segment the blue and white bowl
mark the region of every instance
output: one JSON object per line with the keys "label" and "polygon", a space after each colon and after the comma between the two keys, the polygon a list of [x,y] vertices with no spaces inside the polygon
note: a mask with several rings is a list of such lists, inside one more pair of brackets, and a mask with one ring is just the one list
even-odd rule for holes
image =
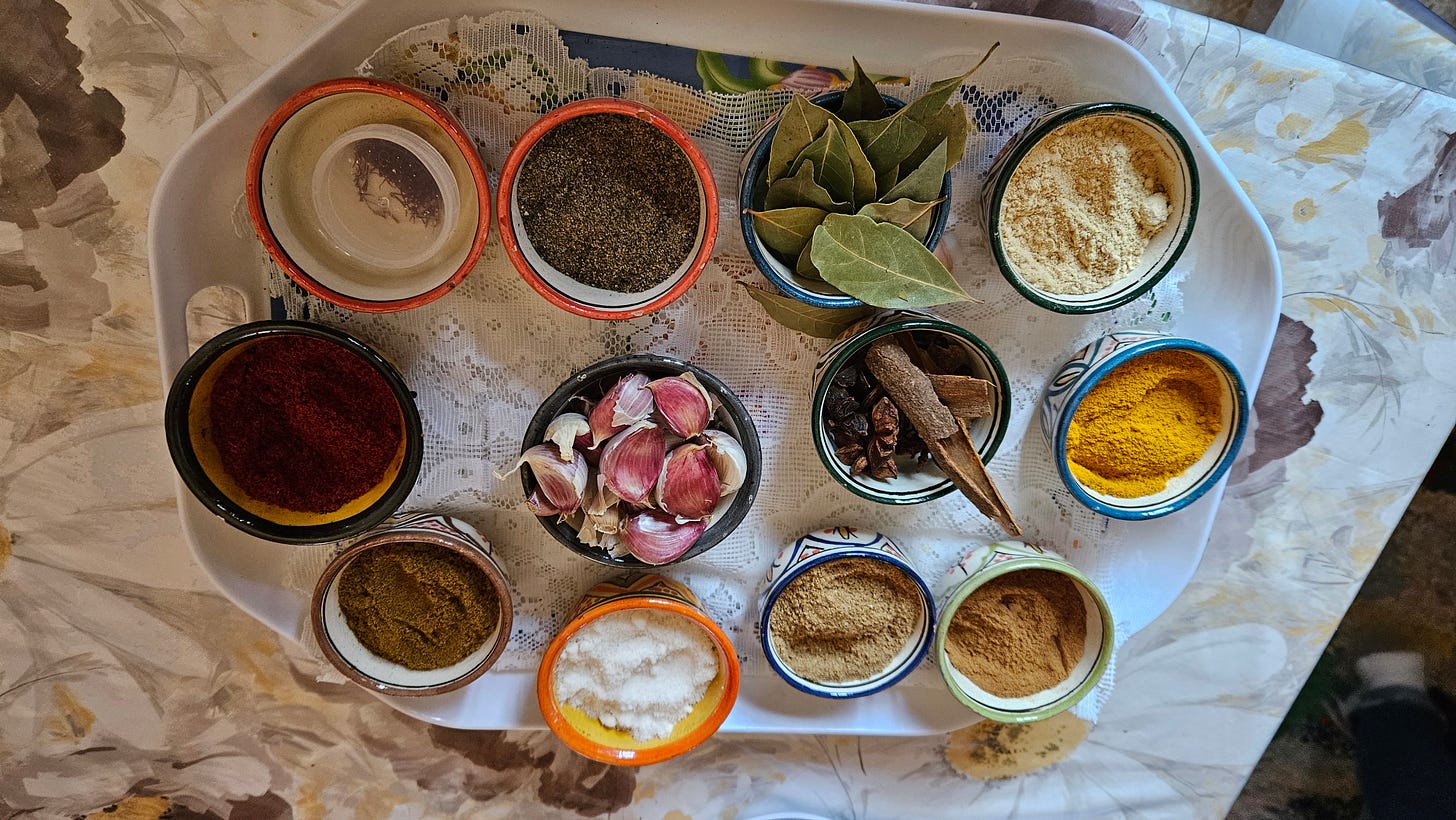
{"label": "blue and white bowl", "polygon": [[[935,607],[929,587],[899,547],[887,537],[879,533],[863,532],[846,526],[806,534],[780,552],[771,566],[759,602],[759,635],[762,648],[770,666],[790,685],[796,689],[820,697],[840,699],[860,697],[884,690],[907,676],[926,656],[934,637]],[[903,572],[915,583],[922,606],[916,623],[904,645],[883,670],[865,679],[840,683],[822,683],[799,676],[778,654],[773,644],[769,627],[770,616],[780,596],[789,583],[806,571],[827,562],[854,557],[866,558],[890,564]]]}
{"label": "blue and white bowl", "polygon": [[[1102,336],[1074,354],[1054,375],[1043,392],[1040,407],[1040,430],[1063,482],[1077,500],[1099,514],[1122,520],[1144,520],[1164,516],[1188,506],[1217,484],[1232,464],[1244,439],[1250,410],[1248,393],[1237,369],[1226,356],[1203,343],[1158,333],[1141,331],[1122,331]],[[1081,400],[1108,374],[1121,365],[1150,352],[1169,349],[1185,351],[1204,360],[1220,378],[1223,389],[1220,430],[1201,458],[1183,473],[1170,479],[1164,490],[1144,497],[1124,498],[1103,494],[1083,484],[1072,472],[1066,452],[1068,429]]]}

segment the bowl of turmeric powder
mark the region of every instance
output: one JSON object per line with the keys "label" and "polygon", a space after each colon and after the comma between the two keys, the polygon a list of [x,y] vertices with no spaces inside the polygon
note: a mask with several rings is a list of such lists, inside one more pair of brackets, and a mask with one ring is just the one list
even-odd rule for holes
{"label": "bowl of turmeric powder", "polygon": [[1190,505],[1218,483],[1230,468],[1245,436],[1250,409],[1248,392],[1236,367],[1219,351],[1193,340],[1144,331],[1123,331],[1102,336],[1077,352],[1049,381],[1040,403],[1040,427],[1064,484],[1076,499],[1097,513],[1116,519],[1143,520],[1164,516]]}

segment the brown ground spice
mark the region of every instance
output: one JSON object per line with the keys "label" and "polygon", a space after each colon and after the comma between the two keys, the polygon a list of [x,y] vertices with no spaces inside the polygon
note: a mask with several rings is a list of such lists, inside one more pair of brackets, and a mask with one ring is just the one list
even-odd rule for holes
{"label": "brown ground spice", "polygon": [[496,627],[500,617],[500,603],[492,583],[480,568],[452,550],[428,544],[383,545],[363,552],[342,571],[339,582],[339,600],[347,625],[365,647],[380,657],[415,670],[439,669],[457,663],[479,648]]}
{"label": "brown ground spice", "polygon": [[1031,569],[1008,573],[990,581],[970,594],[955,612],[947,636],[946,648],[952,665],[989,694],[1007,698],[1024,697],[1047,689],[1065,680],[1082,657],[1086,635],[1086,609],[1076,582],[1062,573],[1043,569]]}
{"label": "brown ground spice", "polygon": [[866,679],[882,671],[906,643],[915,625],[920,608],[918,587],[903,571],[885,562],[869,558],[853,557],[827,561],[810,569],[791,581],[780,594],[769,618],[770,639],[780,659],[798,675],[818,683],[843,683]]}

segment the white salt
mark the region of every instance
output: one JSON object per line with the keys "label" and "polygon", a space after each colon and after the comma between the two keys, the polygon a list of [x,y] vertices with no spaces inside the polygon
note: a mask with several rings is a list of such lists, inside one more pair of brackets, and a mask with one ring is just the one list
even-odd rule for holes
{"label": "white salt", "polygon": [[628,731],[639,743],[665,736],[699,703],[718,671],[718,651],[703,627],[682,616],[658,610],[610,613],[583,627],[568,640],[555,666],[553,684],[556,701],[572,704],[607,727]]}

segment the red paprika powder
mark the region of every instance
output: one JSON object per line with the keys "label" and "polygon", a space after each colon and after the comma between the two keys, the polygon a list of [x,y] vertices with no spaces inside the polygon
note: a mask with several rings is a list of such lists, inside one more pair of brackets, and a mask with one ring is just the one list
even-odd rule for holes
{"label": "red paprika powder", "polygon": [[328,340],[303,335],[275,335],[254,342],[229,361],[213,385],[209,409],[212,434],[225,472],[252,498],[297,512],[328,513],[365,494],[379,483],[397,453],[403,432],[399,402],[382,375],[356,354]]}

